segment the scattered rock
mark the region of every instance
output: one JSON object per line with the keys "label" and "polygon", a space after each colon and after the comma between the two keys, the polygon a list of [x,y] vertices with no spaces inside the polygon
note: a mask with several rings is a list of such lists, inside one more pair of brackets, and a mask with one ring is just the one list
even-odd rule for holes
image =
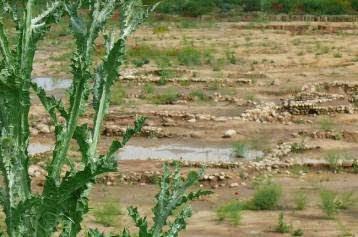
{"label": "scattered rock", "polygon": [[187,121],[190,123],[196,123],[196,119],[195,118],[193,118]]}
{"label": "scattered rock", "polygon": [[232,183],[228,186],[231,188],[239,187],[239,183]]}
{"label": "scattered rock", "polygon": [[40,123],[40,124],[37,125],[37,127],[40,133],[48,134],[50,133],[50,129],[48,125]]}
{"label": "scattered rock", "polygon": [[195,138],[202,138],[203,137],[202,133],[198,132],[192,132],[191,134],[190,132],[190,137]]}
{"label": "scattered rock", "polygon": [[228,130],[224,133],[223,138],[230,138],[238,134],[237,133],[235,130],[231,129],[229,130]]}

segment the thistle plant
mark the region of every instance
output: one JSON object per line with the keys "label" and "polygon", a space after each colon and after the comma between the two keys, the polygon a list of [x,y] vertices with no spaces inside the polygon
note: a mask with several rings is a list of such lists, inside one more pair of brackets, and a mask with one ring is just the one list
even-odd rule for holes
{"label": "thistle plant", "polygon": [[[5,182],[0,194],[0,201],[6,216],[7,233],[9,237],[48,236],[74,237],[80,233],[82,219],[88,211],[88,195],[97,175],[117,170],[116,152],[126,144],[133,135],[140,132],[145,120],[144,118],[138,118],[133,127],[126,130],[121,141],[115,139],[105,154],[99,154],[97,148],[104,119],[108,111],[112,85],[118,80],[121,66],[124,61],[126,40],[147,17],[154,7],[145,7],[140,0],[94,0],[82,1],[56,0],[48,1],[43,10],[38,13],[34,9],[41,3],[44,7],[43,0],[24,0],[20,1],[0,0],[0,145],[0,168]],[[65,103],[47,95],[45,90],[33,83],[31,79],[34,57],[39,42],[51,28],[64,15],[68,15],[70,22],[70,27],[76,42],[76,46],[72,57],[71,72],[73,76],[73,82],[69,92],[69,101]],[[30,158],[27,149],[29,145],[29,121],[28,117],[31,104],[30,95],[32,89],[37,94],[55,126],[55,146],[52,158],[47,168],[47,177],[41,194],[35,194],[31,189],[31,182],[28,172]],[[166,218],[181,204],[205,194],[205,192],[193,193],[186,197],[185,190],[199,178],[191,173],[186,182],[180,181],[176,172],[174,186],[169,186],[168,173],[167,171],[158,198],[158,206],[154,209],[157,223],[153,230],[146,232],[154,234],[141,236],[162,236],[162,228],[166,223]],[[106,51],[100,63],[95,64],[93,56],[96,40],[104,38]],[[190,212],[186,209],[171,226],[172,231],[164,236],[176,236],[178,231],[184,228],[183,222]],[[80,165],[75,165],[73,159],[69,154],[69,147],[72,140],[77,141],[81,155]],[[119,32],[114,30],[108,32],[106,26],[109,20],[117,9],[119,12]],[[94,111],[93,124],[80,124],[80,119],[89,108]],[[131,215],[141,227],[141,231],[147,230],[141,224],[146,225],[145,219],[140,219],[136,210],[131,208]],[[10,40],[8,27],[4,27],[4,20],[11,20],[16,29]],[[64,165],[71,167],[70,171],[64,172]],[[97,232],[90,230],[89,235],[94,237]],[[122,236],[128,236],[126,230]]]}
{"label": "thistle plant", "polygon": [[[156,196],[156,204],[152,210],[153,214],[153,224],[150,228],[146,218],[147,217],[141,217],[137,208],[133,207],[128,208],[129,214],[139,231],[133,236],[144,237],[177,237],[180,231],[184,230],[187,224],[187,220],[192,214],[191,207],[186,204],[189,202],[198,199],[203,196],[211,194],[211,192],[200,190],[187,193],[187,189],[196,184],[203,175],[203,172],[199,172],[191,171],[184,180],[181,178],[179,166],[176,163],[173,174],[165,163],[160,185],[160,191]],[[88,233],[88,237],[110,237],[101,233],[97,230],[90,230]],[[124,229],[123,233],[115,236],[122,237],[133,237],[127,229]],[[174,212],[180,207],[182,207],[180,211]],[[168,220],[174,220],[171,222]]]}

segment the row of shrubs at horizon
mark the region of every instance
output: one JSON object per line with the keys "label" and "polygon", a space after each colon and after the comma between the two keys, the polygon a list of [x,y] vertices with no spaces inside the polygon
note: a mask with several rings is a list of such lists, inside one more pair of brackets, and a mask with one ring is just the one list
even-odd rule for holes
{"label": "row of shrubs at horizon", "polygon": [[[157,7],[157,12],[167,14],[174,14],[191,17],[196,17],[217,12],[224,14],[231,11],[237,12],[239,11],[244,12],[261,11],[267,13],[272,13],[276,14],[280,13],[291,14],[302,14],[325,15],[356,14],[358,10],[358,0],[165,0]],[[159,0],[143,0],[147,4],[153,4]]]}

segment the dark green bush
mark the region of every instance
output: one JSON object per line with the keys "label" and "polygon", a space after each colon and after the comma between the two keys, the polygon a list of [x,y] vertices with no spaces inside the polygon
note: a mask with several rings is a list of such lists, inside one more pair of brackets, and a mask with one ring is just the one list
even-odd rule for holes
{"label": "dark green bush", "polygon": [[248,202],[248,209],[259,210],[271,210],[276,208],[277,207],[282,195],[282,190],[281,186],[270,181],[267,181],[262,183],[257,186],[256,191],[253,198],[249,204]]}
{"label": "dark green bush", "polygon": [[262,10],[266,12],[277,13],[288,13],[290,10],[290,4],[293,4],[288,0],[262,0],[261,3]]}
{"label": "dark green bush", "polygon": [[241,0],[240,3],[241,4],[243,9],[245,12],[248,11],[260,11],[261,9],[261,0]]}
{"label": "dark green bush", "polygon": [[168,0],[164,2],[163,2],[158,6],[157,11],[161,13],[172,14],[179,14],[183,12],[184,6],[186,1],[178,0]]}
{"label": "dark green bush", "polygon": [[232,224],[234,225],[238,225],[240,224],[242,211],[243,211],[245,207],[244,206],[241,202],[236,201],[232,201],[221,206],[217,209],[217,216],[220,221],[227,220]]}
{"label": "dark green bush", "polygon": [[[195,17],[214,13],[215,11],[226,12],[233,10],[237,11],[241,10],[245,12],[258,11],[263,11],[269,13],[303,14],[331,15],[340,14],[348,14],[358,10],[358,0],[166,0],[161,3],[158,8],[157,11],[161,13],[182,15],[183,16]],[[158,0],[146,0],[147,4],[152,4]]]}
{"label": "dark green bush", "polygon": [[261,6],[263,11],[273,13],[283,13],[306,14],[325,14],[329,15],[340,14],[346,14],[350,12],[353,7],[357,4],[357,0],[261,0]]}
{"label": "dark green bush", "polygon": [[211,13],[212,12],[213,12],[216,7],[216,6],[213,0],[189,0],[191,1],[187,1],[185,5],[184,3],[183,10],[184,16],[196,17]]}
{"label": "dark green bush", "polygon": [[352,9],[356,11],[358,11],[358,0],[352,0],[351,5]]}
{"label": "dark green bush", "polygon": [[161,13],[171,14],[175,14],[192,17],[196,17],[213,12],[216,7],[215,1],[213,0],[168,0],[163,2],[158,6],[157,11]]}

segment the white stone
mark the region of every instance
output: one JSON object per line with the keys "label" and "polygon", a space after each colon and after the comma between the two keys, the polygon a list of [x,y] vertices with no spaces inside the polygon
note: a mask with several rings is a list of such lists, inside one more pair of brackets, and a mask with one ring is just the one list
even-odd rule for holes
{"label": "white stone", "polygon": [[239,187],[239,184],[237,183],[231,183],[230,185],[230,189],[231,188]]}
{"label": "white stone", "polygon": [[231,129],[229,130],[228,130],[225,132],[223,137],[226,138],[230,138],[236,135],[237,133],[235,130]]}

